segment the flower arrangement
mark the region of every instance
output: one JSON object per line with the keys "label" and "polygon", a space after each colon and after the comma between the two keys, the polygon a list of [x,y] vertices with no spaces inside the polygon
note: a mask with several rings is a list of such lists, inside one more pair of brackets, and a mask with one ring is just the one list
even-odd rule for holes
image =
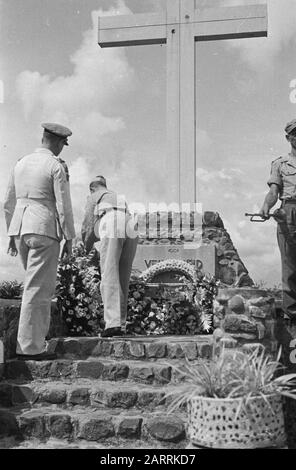
{"label": "flower arrangement", "polygon": [[[212,326],[212,305],[213,299],[217,292],[218,283],[213,279],[208,279],[196,272],[193,266],[179,260],[167,260],[140,275],[133,275],[130,284],[126,334],[135,335],[191,335],[211,332]],[[87,257],[83,248],[79,246],[74,248],[72,258],[61,260],[58,270],[57,300],[69,333],[76,336],[99,334],[104,327],[103,312],[103,305],[100,293],[100,278],[99,262],[95,250]],[[147,281],[160,272],[173,269],[180,274],[180,286],[173,287],[159,286],[151,292]]]}
{"label": "flower arrangement", "polygon": [[218,292],[219,282],[213,277],[205,275],[200,274],[196,279],[191,282],[184,278],[184,282],[187,286],[187,295],[190,300],[193,301],[199,314],[201,327],[201,331],[207,333],[211,333],[213,330],[213,303],[214,299]]}
{"label": "flower arrangement", "polygon": [[94,253],[87,256],[83,248],[78,246],[73,249],[73,254],[70,258],[62,259],[58,268],[57,285],[56,294],[58,307],[62,313],[65,322],[69,333],[74,336],[86,336],[98,334],[104,328],[103,315],[103,307],[100,294],[100,272],[93,259]]}
{"label": "flower arrangement", "polygon": [[160,274],[168,271],[177,273],[187,278],[193,282],[197,279],[197,272],[194,266],[182,260],[176,259],[168,259],[157,263],[153,265],[144,271],[140,276],[145,282],[149,282],[156,276]]}
{"label": "flower arrangement", "polygon": [[162,304],[160,301],[160,295],[158,302],[153,299],[152,296],[147,295],[146,290],[146,283],[141,279],[135,276],[131,278],[128,302],[128,312],[126,330],[128,334],[148,335],[155,334],[153,335],[165,334],[165,331],[163,323],[164,316],[162,310]]}
{"label": "flower arrangement", "polygon": [[[180,275],[179,280],[183,285],[180,287],[176,287],[175,291],[179,294],[179,298],[187,301],[187,304],[196,304],[195,314],[190,311],[191,320],[195,319],[191,316],[199,316],[199,330],[202,332],[208,333],[212,332],[213,326],[213,301],[218,292],[219,281],[218,281],[213,277],[207,276],[196,270],[194,266],[184,261],[176,259],[168,259],[154,265],[142,273],[141,277],[145,282],[149,282],[158,275],[168,271],[177,273]],[[191,335],[198,331],[192,331]],[[183,308],[187,309],[183,304]]]}
{"label": "flower arrangement", "polygon": [[130,293],[128,301],[127,334],[155,335],[177,335],[196,334],[200,332],[200,319],[195,307],[186,297],[184,293],[174,289],[173,294],[168,287],[159,286],[151,292],[144,281],[141,279],[133,279],[130,284]]}

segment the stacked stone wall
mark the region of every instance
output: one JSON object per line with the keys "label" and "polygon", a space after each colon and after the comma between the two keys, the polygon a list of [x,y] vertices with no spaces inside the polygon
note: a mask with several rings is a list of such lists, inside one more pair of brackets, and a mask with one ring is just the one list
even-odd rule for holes
{"label": "stacked stone wall", "polygon": [[266,347],[271,353],[275,353],[278,347],[277,336],[277,316],[276,303],[272,293],[266,290],[251,288],[227,288],[220,290],[214,302],[214,325],[215,329],[223,332],[223,340],[227,346],[233,347],[242,346],[246,348],[256,347],[259,343]]}

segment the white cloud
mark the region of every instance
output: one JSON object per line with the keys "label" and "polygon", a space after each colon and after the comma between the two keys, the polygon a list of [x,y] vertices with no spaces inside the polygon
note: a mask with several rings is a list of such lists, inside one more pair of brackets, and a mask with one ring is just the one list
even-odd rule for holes
{"label": "white cloud", "polygon": [[[103,116],[99,111],[93,111],[86,114],[83,119],[76,118],[71,127],[73,130],[73,136],[70,143],[79,147],[83,146],[84,150],[89,150],[95,156],[100,145],[101,137],[109,133],[114,133],[125,128],[125,123],[121,117],[109,117]],[[63,122],[56,114],[54,121]]]}
{"label": "white cloud", "polygon": [[[268,70],[273,64],[275,59],[280,53],[284,47],[289,46],[290,42],[295,42],[296,36],[296,4],[295,0],[260,0],[256,3],[267,3],[268,7],[268,38],[256,38],[228,41],[225,43],[227,47],[235,48],[241,52],[243,58],[252,68],[263,70]],[[224,2],[225,5],[243,5],[253,3],[248,0],[229,0]]]}
{"label": "white cloud", "polygon": [[198,167],[196,173],[198,180],[205,182],[224,180],[225,182],[229,181],[233,181],[235,179],[239,179],[239,176],[244,174],[241,170],[234,168],[232,168],[228,169],[224,168],[220,170],[208,170],[204,168]]}
{"label": "white cloud", "polygon": [[81,157],[78,158],[69,165],[69,172],[71,176],[71,185],[74,186],[81,185],[86,187],[88,186],[90,182],[91,174],[90,166],[88,162],[88,161]]}
{"label": "white cloud", "polygon": [[46,89],[49,85],[50,78],[47,75],[43,76],[38,72],[24,71],[17,77],[16,86],[17,92],[22,100],[25,116],[27,120],[33,110],[38,104],[46,91]]}
{"label": "white cloud", "polygon": [[[197,175],[197,185],[200,196],[199,200],[203,205],[203,210],[214,210],[219,213],[230,236],[242,260],[246,266],[253,280],[258,281],[265,280],[267,285],[272,286],[280,282],[281,268],[279,251],[276,238],[276,224],[272,219],[264,223],[251,223],[249,218],[243,216],[245,212],[252,212],[257,213],[259,210],[259,204],[263,202],[263,194],[254,193],[253,188],[257,186],[253,179],[247,174],[239,168],[223,168],[219,170],[214,170],[202,168],[198,168]],[[258,197],[258,204],[256,201]]]}
{"label": "white cloud", "polygon": [[257,281],[265,281],[267,285],[272,286],[280,283],[281,270],[280,255],[276,239],[276,224],[272,221],[268,221],[264,223],[251,223],[247,220],[241,220],[237,221],[233,219],[229,219],[224,218],[223,222],[230,235],[233,242],[241,258],[245,264],[253,280]]}
{"label": "white cloud", "polygon": [[214,179],[214,172],[209,172],[211,171],[206,170],[203,168],[198,167],[196,173],[197,178],[199,181],[208,182],[209,182]]}
{"label": "white cloud", "polygon": [[[97,24],[99,15],[129,13],[123,2],[119,0],[118,7],[104,11],[100,10],[92,12],[92,28],[84,33],[82,44],[70,59],[73,65],[73,74],[66,76],[60,76],[53,78],[47,75],[42,75],[37,71],[23,71],[17,78],[16,84],[18,96],[22,100],[25,115],[27,119],[35,112],[45,121],[57,120],[70,127],[73,131],[73,139],[85,143],[85,135],[87,135],[86,143],[89,147],[97,145],[97,138],[109,132],[114,132],[125,127],[121,117],[110,115],[110,111],[121,97],[131,90],[134,83],[135,74],[133,70],[127,61],[124,48],[101,49],[97,43]],[[109,116],[105,116],[106,110]]]}
{"label": "white cloud", "polygon": [[0,80],[0,104],[3,104],[4,102],[4,84],[2,80]]}
{"label": "white cloud", "polygon": [[199,151],[199,152],[203,150],[203,151],[207,150],[211,147],[212,143],[212,139],[209,137],[208,132],[202,129],[198,128],[196,130],[196,145]]}
{"label": "white cloud", "polygon": [[246,227],[246,221],[241,221],[238,223],[238,227],[241,229]]}

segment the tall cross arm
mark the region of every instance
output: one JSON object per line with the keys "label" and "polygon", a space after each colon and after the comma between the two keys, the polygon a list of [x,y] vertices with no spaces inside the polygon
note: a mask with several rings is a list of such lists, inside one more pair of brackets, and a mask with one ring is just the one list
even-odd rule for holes
{"label": "tall cross arm", "polygon": [[254,5],[231,7],[223,7],[207,9],[201,12],[195,10],[194,25],[194,35],[196,40],[208,40],[225,39],[242,38],[267,36],[268,25],[267,18],[267,6],[263,4],[258,5]]}
{"label": "tall cross arm", "polygon": [[105,17],[99,17],[98,28],[98,44],[102,47],[113,47],[150,44],[161,44],[166,42],[167,31],[166,22],[166,12],[161,13],[151,14],[122,15]]}

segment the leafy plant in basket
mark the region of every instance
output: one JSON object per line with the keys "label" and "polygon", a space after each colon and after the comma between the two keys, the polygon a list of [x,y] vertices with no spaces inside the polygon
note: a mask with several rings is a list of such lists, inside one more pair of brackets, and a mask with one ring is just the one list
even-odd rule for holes
{"label": "leafy plant in basket", "polygon": [[173,398],[167,412],[172,412],[187,404],[188,420],[188,433],[191,440],[197,446],[220,448],[235,448],[280,447],[285,445],[286,440],[282,402],[282,396],[296,399],[296,374],[276,375],[282,366],[279,361],[280,353],[275,361],[262,349],[258,347],[251,353],[222,349],[219,356],[214,356],[208,363],[202,362],[191,363],[187,360],[182,369],[175,368],[183,379],[183,386],[178,394],[168,393],[167,398]]}

